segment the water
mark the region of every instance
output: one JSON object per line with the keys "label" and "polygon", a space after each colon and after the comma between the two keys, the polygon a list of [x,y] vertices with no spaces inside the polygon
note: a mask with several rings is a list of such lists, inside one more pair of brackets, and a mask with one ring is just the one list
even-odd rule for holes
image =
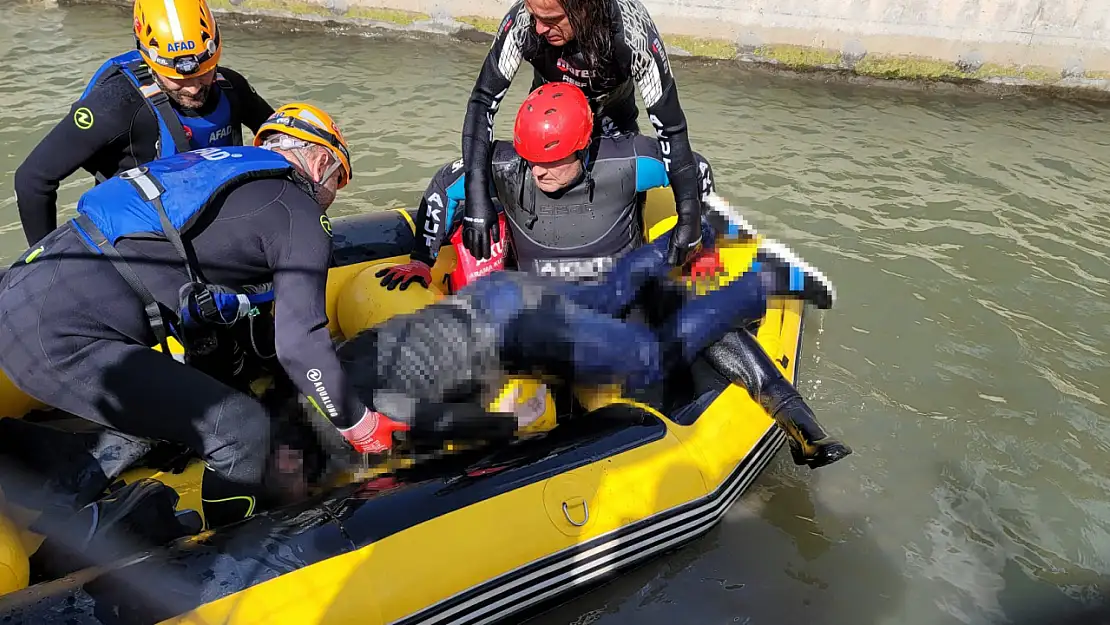
{"label": "water", "polygon": [[[1110,149],[1106,111],[1075,104],[936,96],[755,76],[727,66],[677,68],[695,148],[711,159],[722,194],[742,206],[755,226],[787,243],[829,275],[839,288],[840,306],[808,324],[800,384],[822,420],[857,450],[849,460],[813,473],[794,467],[784,452],[717,529],[701,541],[543,616],[539,624],[788,623],[1040,623],[1044,614],[1071,614],[1110,582],[1110,427],[1108,211],[1103,200],[1110,189]],[[447,41],[358,38],[226,26],[225,63],[247,75],[272,104],[307,98],[335,113],[352,143],[356,176],[335,207],[339,214],[414,205],[432,173],[457,155],[466,100],[486,47]],[[128,15],[106,8],[41,9],[8,2],[0,10],[0,249],[6,262],[24,249],[11,184],[12,173],[39,138],[62,117],[102,59],[130,47]],[[528,76],[520,76],[498,116],[498,137],[508,136],[512,114],[528,89]],[[65,217],[90,180],[78,173],[59,192]]]}

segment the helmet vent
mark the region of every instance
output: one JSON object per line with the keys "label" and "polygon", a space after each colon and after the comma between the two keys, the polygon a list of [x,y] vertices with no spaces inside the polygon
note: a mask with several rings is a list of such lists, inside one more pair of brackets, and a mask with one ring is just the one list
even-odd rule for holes
{"label": "helmet vent", "polygon": [[558,92],[554,94],[553,94],[552,98],[555,99],[563,96],[563,92]]}
{"label": "helmet vent", "polygon": [[548,109],[547,109],[544,114],[547,115],[549,115],[556,112],[558,110],[557,109],[553,107]]}
{"label": "helmet vent", "polygon": [[157,39],[152,37],[148,40],[148,47],[156,48],[160,47]]}
{"label": "helmet vent", "polygon": [[206,32],[202,32],[201,37],[202,44],[203,42],[207,42],[210,38],[209,34]]}
{"label": "helmet vent", "polygon": [[555,140],[555,141],[550,142],[544,146],[545,151],[546,150],[550,150],[556,147],[560,142],[559,140]]}
{"label": "helmet vent", "polygon": [[207,30],[209,27],[205,19],[203,17],[200,19],[200,23],[202,27],[202,28]]}
{"label": "helmet vent", "polygon": [[148,24],[146,29],[146,33],[144,33],[148,36],[151,35],[152,31],[152,27]]}

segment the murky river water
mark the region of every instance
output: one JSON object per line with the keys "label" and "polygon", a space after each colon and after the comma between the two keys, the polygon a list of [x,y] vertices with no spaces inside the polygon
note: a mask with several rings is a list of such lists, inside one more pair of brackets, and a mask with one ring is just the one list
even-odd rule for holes
{"label": "murky river water", "polygon": [[[1110,210],[1110,149],[1106,111],[1073,104],[926,95],[751,76],[730,66],[677,68],[694,146],[713,162],[722,194],[745,207],[751,221],[823,269],[839,287],[840,306],[809,322],[800,383],[822,420],[857,450],[850,459],[814,473],[793,467],[785,451],[718,528],[699,542],[539,618],[541,624],[761,623],[1040,623],[1044,614],[1069,614],[1098,595],[1110,575],[1110,299]],[[335,112],[353,145],[356,178],[337,204],[340,213],[414,205],[435,168],[457,156],[464,105],[486,47],[440,40],[395,40],[225,27],[225,64],[242,71],[273,104],[308,98]],[[0,9],[0,258],[8,262],[25,247],[12,192],[12,173],[36,142],[62,116],[102,60],[130,46],[127,15],[106,8],[40,9],[9,2]],[[497,120],[503,138],[530,81],[520,76]],[[90,180],[81,172],[66,182],[60,198],[67,216]]]}

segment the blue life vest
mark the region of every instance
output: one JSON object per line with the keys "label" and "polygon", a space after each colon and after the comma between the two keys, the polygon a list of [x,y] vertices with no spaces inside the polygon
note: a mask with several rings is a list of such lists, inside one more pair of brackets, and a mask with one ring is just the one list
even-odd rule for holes
{"label": "blue life vest", "polygon": [[190,281],[181,289],[181,304],[174,316],[178,326],[208,323],[228,325],[246,316],[255,305],[273,300],[272,283],[232,288],[204,283],[190,262],[181,238],[221,193],[231,186],[251,179],[286,176],[292,169],[286,157],[251,145],[225,148],[205,148],[159,159],[121,173],[90,189],[79,200],[73,226],[93,251],[106,255],[143,302],[155,334],[168,355],[167,331],[180,335],[164,322],[161,307],[113,246],[124,237],[169,240],[174,246],[186,267]]}
{"label": "blue life vest", "polygon": [[136,49],[110,58],[93,75],[81,96],[83,100],[100,81],[117,72],[122,73],[139,92],[150,108],[159,126],[159,137],[156,149],[159,158],[199,148],[242,145],[241,121],[236,106],[237,100],[230,83],[218,71],[214,81],[221,89],[213,96],[219,98],[219,103],[213,112],[203,117],[193,117],[182,115],[171,105],[168,97],[156,83],[150,70]]}
{"label": "blue life vest", "polygon": [[218,99],[214,110],[206,116],[189,116],[178,113],[178,118],[187,129],[190,139],[191,149],[197,149],[209,147],[228,147],[234,145],[241,145],[242,139],[241,126],[237,120],[233,119],[230,98],[221,90],[214,93],[210,96]]}

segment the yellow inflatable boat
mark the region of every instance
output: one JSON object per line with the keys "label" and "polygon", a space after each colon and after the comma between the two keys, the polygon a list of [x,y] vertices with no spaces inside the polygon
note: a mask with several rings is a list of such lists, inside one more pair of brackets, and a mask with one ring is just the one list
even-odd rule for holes
{"label": "yellow inflatable boat", "polygon": [[[0,598],[0,623],[152,623],[265,625],[335,623],[426,625],[513,622],[707,533],[752,483],[784,443],[784,434],[745,390],[716,377],[694,389],[673,389],[686,397],[665,412],[621,397],[595,395],[589,413],[559,419],[551,429],[494,449],[468,449],[337,488],[292,507],[278,509],[101,567],[81,571],[62,579],[27,587],[27,554],[35,548],[34,538],[0,515],[0,582],[8,592]],[[329,278],[328,312],[336,338],[380,318],[364,296],[380,264],[406,262],[415,231],[412,211],[393,211],[333,220],[335,266]],[[791,382],[796,379],[803,323],[802,301],[773,299],[756,338]],[[179,508],[200,508],[194,463],[180,475],[135,468],[124,479],[153,475],[182,494]],[[674,223],[673,199],[667,189],[650,193],[645,226],[653,238]],[[38,405],[0,379],[0,414],[17,416]],[[723,257],[728,273],[738,275],[752,262],[755,243],[733,246]],[[442,284],[454,266],[453,252],[445,248],[432,275]],[[542,414],[558,412],[542,392],[533,399]]]}

